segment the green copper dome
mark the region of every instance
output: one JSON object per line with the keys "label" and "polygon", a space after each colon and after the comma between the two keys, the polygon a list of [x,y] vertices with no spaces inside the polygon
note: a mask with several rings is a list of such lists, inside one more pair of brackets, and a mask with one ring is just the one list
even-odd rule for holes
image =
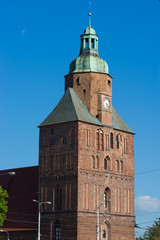
{"label": "green copper dome", "polygon": [[95,34],[96,36],[96,33],[94,29],[89,25],[84,31],[84,34]]}
{"label": "green copper dome", "polygon": [[94,72],[105,73],[109,73],[107,64],[104,60],[99,57],[98,50],[98,37],[96,34],[95,30],[89,25],[84,31],[84,34],[81,35],[81,44],[80,53],[78,57],[71,62],[69,70],[69,73],[82,72]]}

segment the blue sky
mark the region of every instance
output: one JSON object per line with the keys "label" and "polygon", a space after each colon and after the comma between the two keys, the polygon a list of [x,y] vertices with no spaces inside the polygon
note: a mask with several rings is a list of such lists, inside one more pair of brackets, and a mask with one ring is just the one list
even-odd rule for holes
{"label": "blue sky", "polygon": [[[65,1],[17,0],[11,1],[6,0],[0,2],[0,105],[1,112],[0,125],[0,154],[1,158],[0,168],[5,169],[36,165],[38,164],[38,144],[39,132],[37,127],[58,103],[64,92],[64,77],[68,72],[70,62],[79,55],[80,41],[80,36],[88,25],[89,0],[75,1],[71,0]],[[160,171],[147,172],[151,170],[160,169],[159,139],[160,129],[159,125],[160,111],[159,82],[160,76],[160,0],[143,0],[139,1],[117,0],[108,1],[104,0],[91,2],[92,20],[91,24],[99,37],[99,55],[109,64],[109,72],[113,79],[113,105],[124,120],[136,134],[134,139],[135,145],[135,176],[136,222],[143,228],[152,224],[153,220],[160,215],[160,193],[159,189],[160,177]],[[136,234],[142,234],[144,230],[136,230]]]}

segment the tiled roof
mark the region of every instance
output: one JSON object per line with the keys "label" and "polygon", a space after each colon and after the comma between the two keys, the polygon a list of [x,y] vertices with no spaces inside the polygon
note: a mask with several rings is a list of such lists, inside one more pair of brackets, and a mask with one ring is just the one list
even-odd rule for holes
{"label": "tiled roof", "polygon": [[58,104],[54,109],[40,125],[39,127],[56,124],[75,121],[80,121],[93,124],[102,126],[102,124],[97,118],[90,114],[90,113],[86,107],[82,102],[77,94],[74,90],[73,88],[68,88],[64,95]]}
{"label": "tiled roof", "polygon": [[114,108],[113,106],[112,108],[112,127],[115,129],[127,132],[134,134],[134,133],[123,120],[119,115]]}
{"label": "tiled roof", "polygon": [[[68,88],[64,95],[60,101],[54,109],[47,117],[39,126],[40,127],[56,124],[70,122],[75,121],[79,121],[88,123],[96,125],[103,126],[103,124],[95,117],[91,114],[90,113],[86,107],[82,102],[77,94],[74,90],[73,88]],[[122,119],[118,114],[114,108],[112,106],[112,124],[111,128],[131,133],[133,134],[133,132]]]}

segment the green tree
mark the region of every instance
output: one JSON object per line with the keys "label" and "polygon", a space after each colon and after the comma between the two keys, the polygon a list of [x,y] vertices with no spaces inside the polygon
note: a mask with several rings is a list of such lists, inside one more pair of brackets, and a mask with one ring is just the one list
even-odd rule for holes
{"label": "green tree", "polygon": [[6,198],[8,197],[8,194],[6,190],[3,190],[1,186],[0,187],[0,227],[4,226],[3,225],[3,223],[6,217],[6,213],[8,209],[7,204]]}
{"label": "green tree", "polygon": [[147,228],[142,238],[140,238],[138,239],[145,240],[160,240],[160,218],[157,218],[154,222],[154,223],[151,227],[147,227]]}

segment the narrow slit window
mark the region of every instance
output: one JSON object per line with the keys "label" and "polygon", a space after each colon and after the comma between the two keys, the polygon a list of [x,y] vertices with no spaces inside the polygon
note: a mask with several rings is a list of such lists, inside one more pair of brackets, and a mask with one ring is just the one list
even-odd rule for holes
{"label": "narrow slit window", "polygon": [[117,135],[116,138],[116,144],[118,150],[119,148],[119,135]]}
{"label": "narrow slit window", "polygon": [[110,146],[113,150],[113,133],[110,133]]}
{"label": "narrow slit window", "polygon": [[106,137],[106,149],[108,152],[109,148],[109,135],[105,135]]}
{"label": "narrow slit window", "polygon": [[103,133],[101,131],[100,136],[100,149],[102,152],[103,148]]}

